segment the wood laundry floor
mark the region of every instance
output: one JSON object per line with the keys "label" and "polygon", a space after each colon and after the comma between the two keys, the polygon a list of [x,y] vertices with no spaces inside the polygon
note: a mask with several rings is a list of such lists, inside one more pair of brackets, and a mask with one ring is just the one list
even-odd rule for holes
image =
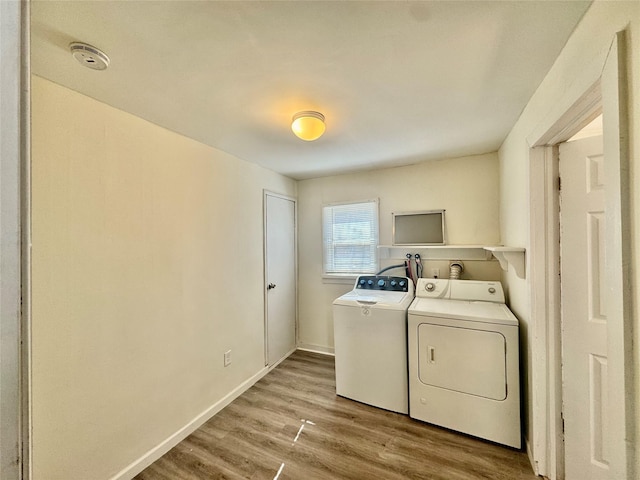
{"label": "wood laundry floor", "polygon": [[208,479],[295,480],[400,480],[413,479],[454,480],[459,479],[530,480],[539,478],[533,474],[527,457],[524,453],[414,420],[407,416],[382,410],[340,397],[335,395],[334,361],[332,357],[301,351],[297,351],[232,403],[160,459],[137,476],[135,480],[201,480]]}

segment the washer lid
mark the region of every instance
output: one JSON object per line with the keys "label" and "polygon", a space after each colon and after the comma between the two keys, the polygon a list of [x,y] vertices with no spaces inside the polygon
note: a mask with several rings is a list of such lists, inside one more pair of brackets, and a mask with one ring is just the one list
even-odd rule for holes
{"label": "washer lid", "polygon": [[332,305],[363,306],[369,305],[378,308],[385,308],[406,309],[413,299],[413,295],[408,292],[380,291],[371,291],[353,290],[337,298]]}
{"label": "washer lid", "polygon": [[416,297],[408,311],[409,314],[424,316],[456,319],[474,321],[488,323],[510,325],[518,325],[518,320],[505,304],[479,301],[451,300],[442,299],[420,298]]}

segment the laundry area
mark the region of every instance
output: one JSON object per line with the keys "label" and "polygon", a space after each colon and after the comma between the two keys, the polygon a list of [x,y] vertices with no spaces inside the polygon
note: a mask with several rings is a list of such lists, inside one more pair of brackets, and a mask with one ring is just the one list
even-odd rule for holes
{"label": "laundry area", "polygon": [[[409,415],[413,418],[519,449],[521,445],[519,326],[517,319],[505,304],[504,289],[499,281],[460,280],[465,264],[458,260],[450,263],[449,279],[420,277],[423,270],[420,254],[406,254],[407,260],[402,264],[384,268],[374,276],[358,276],[352,290],[333,301],[336,381],[336,394],[373,406]],[[407,276],[399,277],[381,275],[386,271],[403,268]]]}
{"label": "laundry area", "polygon": [[2,155],[0,165],[1,302],[0,465],[3,480],[95,480],[236,478],[277,480],[462,479],[635,480],[640,477],[638,368],[640,275],[640,169],[637,156],[640,143],[640,1],[554,1],[115,1],[0,1]]}

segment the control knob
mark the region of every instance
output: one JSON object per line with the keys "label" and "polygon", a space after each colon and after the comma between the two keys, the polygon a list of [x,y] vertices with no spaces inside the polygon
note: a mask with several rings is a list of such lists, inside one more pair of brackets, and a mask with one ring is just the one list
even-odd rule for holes
{"label": "control knob", "polygon": [[426,284],[425,289],[429,292],[433,292],[435,289],[435,284],[431,282],[430,282]]}
{"label": "control knob", "polygon": [[391,286],[392,287],[396,287],[397,283],[395,280],[391,280],[390,284]]}
{"label": "control knob", "polygon": [[377,282],[378,287],[384,287],[385,285],[385,280],[381,279]]}
{"label": "control knob", "polygon": [[373,279],[372,281],[371,279],[367,281],[367,283],[369,286],[373,285]]}
{"label": "control knob", "polygon": [[407,283],[403,280],[402,279],[399,283],[400,288],[401,287],[404,287],[406,284]]}
{"label": "control knob", "polygon": [[365,285],[366,282],[365,279],[360,279],[359,284],[361,285]]}

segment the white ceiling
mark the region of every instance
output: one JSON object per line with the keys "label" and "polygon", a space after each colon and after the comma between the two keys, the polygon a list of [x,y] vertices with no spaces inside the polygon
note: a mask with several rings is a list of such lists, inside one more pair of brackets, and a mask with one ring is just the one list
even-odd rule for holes
{"label": "white ceiling", "polygon": [[[36,74],[203,143],[296,179],[496,151],[591,2],[587,1],[289,1],[172,1],[32,1],[32,71]],[[290,132],[291,115],[301,110],[318,110],[326,116],[327,132],[316,142],[301,141]],[[112,59],[108,71],[94,71],[81,66],[69,53],[68,44],[80,40],[104,50]]]}

